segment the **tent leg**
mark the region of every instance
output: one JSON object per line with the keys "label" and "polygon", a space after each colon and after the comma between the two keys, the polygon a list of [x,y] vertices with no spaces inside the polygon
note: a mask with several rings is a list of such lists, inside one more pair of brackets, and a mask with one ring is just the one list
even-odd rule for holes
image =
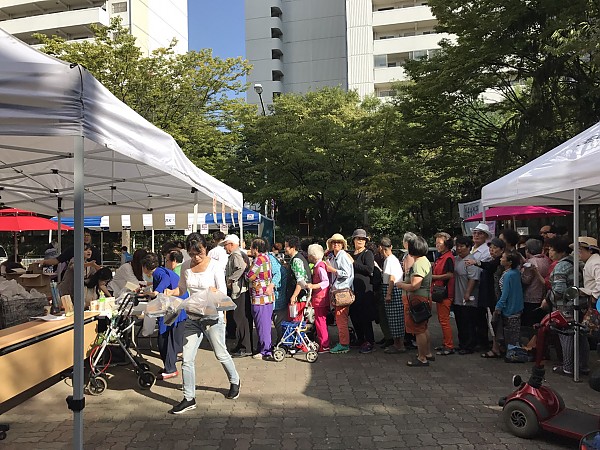
{"label": "tent leg", "polygon": [[[573,222],[574,250],[573,254],[574,264],[573,271],[574,269],[574,276],[573,278],[575,286],[579,286],[579,253],[578,249],[579,225],[579,189],[574,189],[573,204]],[[579,378],[580,374],[579,365],[580,356],[579,349],[579,344],[581,337],[577,329],[574,335],[574,375],[573,380],[576,382],[580,381]],[[574,301],[574,319],[577,324],[580,318],[579,309],[579,296]]]}
{"label": "tent leg", "polygon": [[84,224],[84,137],[75,137],[74,148],[74,252],[75,259],[74,270],[74,339],[73,360],[74,364],[73,373],[73,395],[67,398],[67,402],[74,415],[73,434],[73,449],[83,449],[83,410],[85,401],[83,384],[84,372],[83,368],[84,358],[83,354],[84,338],[83,334],[84,304],[84,271],[83,248]]}

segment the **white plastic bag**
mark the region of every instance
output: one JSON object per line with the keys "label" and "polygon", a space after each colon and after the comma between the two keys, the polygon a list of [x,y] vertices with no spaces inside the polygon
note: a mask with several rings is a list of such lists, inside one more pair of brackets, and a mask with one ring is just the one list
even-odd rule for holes
{"label": "white plastic bag", "polygon": [[144,315],[142,331],[142,336],[146,337],[151,336],[154,332],[156,326],[157,318],[155,317],[151,317],[148,315]]}

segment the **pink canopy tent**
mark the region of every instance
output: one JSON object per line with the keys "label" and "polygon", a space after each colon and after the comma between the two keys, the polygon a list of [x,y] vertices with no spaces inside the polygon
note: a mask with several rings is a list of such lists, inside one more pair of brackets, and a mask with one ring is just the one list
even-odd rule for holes
{"label": "pink canopy tent", "polygon": [[[570,211],[549,207],[537,206],[503,206],[499,207],[493,207],[485,210],[485,220],[524,220],[532,218],[559,216],[565,216],[573,213]],[[466,222],[481,221],[483,220],[482,213],[480,213],[463,220]]]}

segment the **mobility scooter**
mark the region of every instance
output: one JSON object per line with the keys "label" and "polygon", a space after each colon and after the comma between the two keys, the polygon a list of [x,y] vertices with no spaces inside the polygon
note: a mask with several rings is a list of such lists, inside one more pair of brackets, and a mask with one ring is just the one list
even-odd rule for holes
{"label": "mobility scooter", "polygon": [[[583,436],[600,429],[600,416],[583,412],[565,407],[564,401],[558,392],[543,384],[545,373],[543,362],[544,350],[547,335],[551,331],[567,335],[572,335],[577,332],[585,334],[585,327],[573,321],[569,322],[560,311],[555,311],[545,316],[537,328],[536,360],[529,379],[524,383],[519,375],[513,376],[513,383],[517,389],[510,395],[499,400],[499,406],[503,407],[502,417],[511,434],[523,438],[533,438],[541,429],[574,439],[580,440]],[[570,288],[568,294],[573,298],[580,293],[577,288]]]}

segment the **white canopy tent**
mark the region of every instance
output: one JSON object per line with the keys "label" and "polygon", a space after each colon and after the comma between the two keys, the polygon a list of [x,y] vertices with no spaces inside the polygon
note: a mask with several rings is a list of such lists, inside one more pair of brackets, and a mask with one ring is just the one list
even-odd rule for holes
{"label": "white canopy tent", "polygon": [[578,188],[580,197],[579,202],[583,204],[593,204],[600,203],[600,122],[550,151],[518,169],[495,181],[483,187],[482,192],[482,203],[484,207],[500,205],[569,205],[573,203],[573,190]]}
{"label": "white canopy tent", "polygon": [[50,215],[56,214],[60,198],[63,210],[74,215],[75,239],[75,326],[73,400],[69,407],[74,410],[74,427],[73,444],[75,448],[83,448],[83,222],[84,214],[128,214],[135,211],[146,212],[154,211],[189,212],[195,204],[204,210],[212,210],[214,200],[236,211],[243,210],[243,195],[192,165],[171,136],[155,127],[117,99],[82,67],[63,62],[38,52],[0,29],[0,202]]}
{"label": "white canopy tent", "polygon": [[[579,204],[600,204],[600,122],[529,163],[482,188],[482,203],[484,207],[499,205],[560,205],[573,204],[573,235],[576,243],[579,235]],[[575,333],[575,349],[574,380],[579,381],[579,334]],[[574,283],[578,285],[579,272],[577,268],[579,263],[579,253],[574,251]],[[579,319],[579,311],[575,309],[575,320]]]}

